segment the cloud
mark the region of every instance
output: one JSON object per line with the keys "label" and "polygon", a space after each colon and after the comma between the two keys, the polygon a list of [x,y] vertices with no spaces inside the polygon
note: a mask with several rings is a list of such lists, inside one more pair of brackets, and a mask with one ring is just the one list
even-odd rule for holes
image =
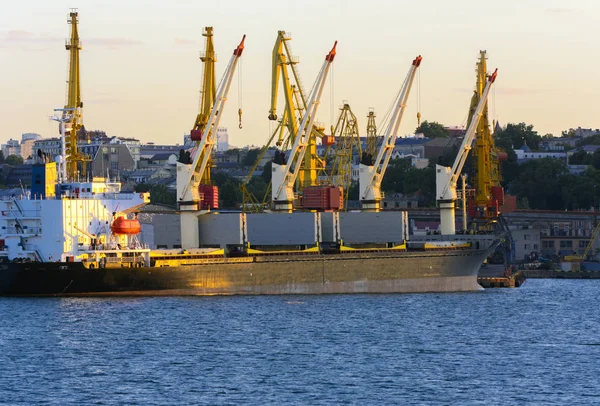
{"label": "cloud", "polygon": [[175,44],[180,45],[186,45],[195,44],[195,41],[187,39],[179,38],[175,38],[174,40]]}

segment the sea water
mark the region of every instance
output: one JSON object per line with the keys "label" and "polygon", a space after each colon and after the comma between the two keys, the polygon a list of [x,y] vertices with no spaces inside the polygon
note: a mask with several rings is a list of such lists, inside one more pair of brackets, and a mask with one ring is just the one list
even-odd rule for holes
{"label": "sea water", "polygon": [[519,289],[495,289],[474,293],[287,296],[103,298],[0,298],[0,404],[156,405],[173,404],[425,404],[489,404],[493,405],[530,404],[552,405],[600,404],[600,280],[529,280]]}

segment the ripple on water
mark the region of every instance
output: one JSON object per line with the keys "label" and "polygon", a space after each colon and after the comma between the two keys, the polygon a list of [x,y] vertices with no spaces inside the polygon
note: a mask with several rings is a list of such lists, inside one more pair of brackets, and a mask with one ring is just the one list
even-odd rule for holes
{"label": "ripple on water", "polygon": [[587,404],[600,402],[600,318],[594,305],[600,281],[529,280],[522,288],[510,290],[499,289],[477,293],[385,295],[364,295],[165,298],[68,298],[30,299],[0,298],[0,342],[0,404],[90,404],[116,405],[125,404],[153,405],[164,404],[416,404]]}

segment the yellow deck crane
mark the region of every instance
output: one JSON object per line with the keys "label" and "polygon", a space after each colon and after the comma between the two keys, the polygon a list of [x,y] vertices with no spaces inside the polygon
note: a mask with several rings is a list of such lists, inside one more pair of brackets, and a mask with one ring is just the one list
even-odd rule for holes
{"label": "yellow deck crane", "polygon": [[384,133],[382,142],[377,152],[377,155],[372,163],[365,164],[361,162],[359,172],[359,194],[362,210],[379,211],[381,207],[382,194],[381,191],[381,184],[391,157],[394,148],[397,135],[407,103],[410,92],[417,70],[422,60],[422,56],[418,56],[413,61],[399,93],[395,101],[390,120]]}
{"label": "yellow deck crane", "polygon": [[77,9],[71,9],[69,16],[68,22],[71,26],[71,34],[70,39],[66,41],[65,46],[66,50],[69,51],[69,65],[67,99],[64,109],[61,110],[62,114],[61,125],[64,126],[64,146],[66,154],[66,161],[62,173],[63,181],[77,179],[79,175],[85,176],[87,171],[87,163],[91,159],[80,152],[77,145],[78,139],[78,135],[83,126],[83,103],[81,99],[81,88],[80,75],[79,52],[82,48],[78,32],[78,14]]}
{"label": "yellow deck crane", "polygon": [[[307,100],[297,68],[298,58],[292,55],[290,43],[291,36],[284,31],[279,31],[273,50],[272,66],[271,105],[268,118],[274,121],[278,119],[277,108],[279,85],[281,81],[285,102],[285,107],[281,122],[280,134],[278,144],[281,154],[286,150],[280,147],[285,144],[283,130],[287,129],[290,138],[289,145],[294,143],[298,131],[298,127],[307,109]],[[316,140],[324,136],[321,129],[313,125],[308,141],[307,149],[303,159],[298,177],[298,191],[305,187],[317,185],[317,179],[320,172],[324,171],[325,163],[318,157],[316,149]]]}
{"label": "yellow deck crane", "polygon": [[374,160],[377,148],[377,136],[376,115],[374,109],[370,108],[367,116],[366,139],[366,147],[361,157],[361,162],[365,165],[373,165]]}
{"label": "yellow deck crane", "polygon": [[457,184],[475,136],[476,130],[483,115],[484,107],[487,102],[487,98],[490,90],[497,77],[497,68],[493,74],[487,77],[486,84],[468,127],[464,138],[452,168],[439,165],[436,165],[436,197],[440,208],[441,230],[441,235],[453,235],[456,233],[455,218],[455,203],[457,199]]}
{"label": "yellow deck crane", "polygon": [[283,211],[292,212],[294,199],[294,186],[301,170],[301,164],[308,149],[316,115],[320,102],[321,97],[330,68],[336,54],[337,40],[332,49],[326,56],[307,104],[307,108],[295,136],[294,143],[291,148],[288,159],[286,159],[282,152],[280,156],[281,160],[274,160],[272,167],[272,197],[273,209]]}
{"label": "yellow deck crane", "polygon": [[[272,54],[272,71],[271,102],[268,119],[272,121],[277,121],[277,125],[259,154],[255,163],[247,176],[240,186],[243,199],[242,210],[252,212],[261,212],[270,205],[272,185],[270,182],[262,200],[248,190],[248,186],[267,151],[272,148],[276,148],[274,162],[284,163],[285,153],[294,143],[298,129],[306,110],[307,98],[297,68],[298,58],[292,54],[290,42],[292,36],[284,31],[278,31],[277,37]],[[297,190],[316,185],[319,174],[325,170],[325,162],[318,157],[316,150],[316,138],[326,138],[322,129],[313,124],[308,148],[301,166],[301,170],[297,178],[296,186]],[[282,115],[278,116],[277,107],[280,84],[283,90],[285,106]]]}
{"label": "yellow deck crane", "polygon": [[332,136],[336,139],[335,144],[330,145],[325,152],[325,158],[333,154],[333,161],[328,174],[328,178],[329,184],[343,189],[344,203],[346,209],[348,192],[351,183],[352,167],[352,159],[355,153],[360,157],[362,154],[362,148],[357,119],[346,101],[340,109],[340,114],[336,124],[332,132]]}
{"label": "yellow deck crane", "polygon": [[[503,193],[501,185],[501,175],[498,155],[500,151],[496,146],[490,130],[488,112],[488,104],[486,101],[476,131],[474,146],[474,157],[475,175],[474,179],[475,195],[474,203],[476,207],[476,217],[488,221],[495,218],[499,215],[497,205],[503,203]],[[477,76],[476,87],[472,97],[469,110],[468,123],[472,121],[478,104],[482,97],[487,79],[486,51],[482,50],[476,68]]]}
{"label": "yellow deck crane", "polygon": [[[211,111],[215,101],[216,93],[215,63],[218,61],[215,52],[213,42],[213,27],[205,27],[202,34],[206,39],[206,45],[205,52],[200,54],[200,59],[204,65],[201,94],[200,110],[196,118],[192,129],[190,133],[190,137],[192,141],[196,141],[196,149],[200,145]],[[204,171],[201,175],[200,185],[211,185],[211,173],[212,159],[208,156],[208,162]],[[206,153],[203,150],[201,154]],[[200,157],[201,161],[204,158]]]}
{"label": "yellow deck crane", "polygon": [[235,49],[227,66],[216,92],[215,101],[205,126],[202,138],[196,149],[192,164],[177,163],[177,200],[180,211],[181,221],[181,244],[183,249],[197,248],[199,244],[199,232],[197,216],[201,214],[200,207],[200,197],[199,187],[202,176],[207,168],[209,159],[216,141],[218,126],[223,113],[231,83],[233,79],[238,62],[244,49],[245,34],[240,43]]}
{"label": "yellow deck crane", "polygon": [[[580,263],[586,260],[587,256],[593,247],[596,240],[600,234],[600,220],[596,225],[593,230],[589,241],[585,249],[581,255],[569,255],[564,257],[564,261],[571,262]],[[576,268],[572,270],[577,270]]]}

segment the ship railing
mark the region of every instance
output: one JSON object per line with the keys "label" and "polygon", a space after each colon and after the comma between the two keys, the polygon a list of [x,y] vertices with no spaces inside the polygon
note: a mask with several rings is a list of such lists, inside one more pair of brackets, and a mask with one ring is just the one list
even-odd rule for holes
{"label": "ship railing", "polygon": [[[40,195],[26,196],[25,199],[28,200],[58,200],[81,199],[96,199],[119,200],[134,200],[137,196],[139,199],[139,193],[132,192],[130,193],[126,192],[112,193],[104,193],[84,192],[77,194],[73,193],[69,195],[65,195],[61,197],[57,196],[49,196],[43,197]],[[14,198],[3,198],[0,200],[14,200]]]}
{"label": "ship railing", "polygon": [[6,217],[40,217],[40,211],[38,210],[2,210],[1,212],[1,216]]}
{"label": "ship railing", "polygon": [[30,234],[37,235],[41,233],[42,228],[40,227],[33,227],[23,226],[9,227],[3,226],[1,230],[3,235],[4,234]]}
{"label": "ship railing", "polygon": [[141,255],[134,255],[136,256],[120,257],[105,257],[107,263],[134,263],[139,262],[141,258],[142,259],[145,258]]}

